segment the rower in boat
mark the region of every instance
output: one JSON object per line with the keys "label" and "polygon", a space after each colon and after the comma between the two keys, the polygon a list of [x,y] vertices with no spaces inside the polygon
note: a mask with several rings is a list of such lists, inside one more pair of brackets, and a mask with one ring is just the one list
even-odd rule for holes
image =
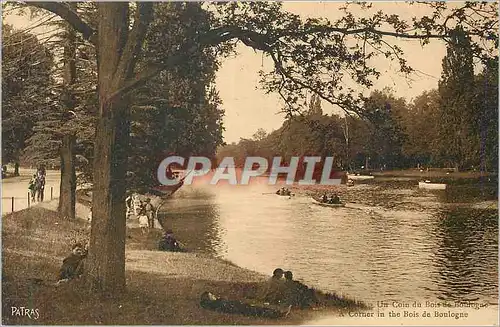
{"label": "rower in boat", "polygon": [[341,202],[339,196],[335,193],[330,199],[328,202],[330,204],[341,204]]}
{"label": "rower in boat", "polygon": [[283,187],[277,191],[276,194],[282,196],[291,196],[291,191],[287,188]]}
{"label": "rower in boat", "polygon": [[324,193],[321,199],[323,203],[327,203],[328,201],[328,197],[326,193]]}

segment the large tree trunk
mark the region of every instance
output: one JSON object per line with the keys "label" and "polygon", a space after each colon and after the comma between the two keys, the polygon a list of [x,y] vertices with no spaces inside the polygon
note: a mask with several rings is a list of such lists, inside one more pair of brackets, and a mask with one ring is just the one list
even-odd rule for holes
{"label": "large tree trunk", "polygon": [[[75,151],[76,137],[70,133],[63,136],[62,145],[60,152],[61,165],[60,192],[58,207],[59,216],[62,218],[71,219],[75,219],[76,191],[75,156]],[[66,24],[66,32],[64,46],[64,61],[63,82],[64,86],[63,95],[63,102],[66,113],[63,119],[74,119],[75,117],[68,113],[75,109],[75,99],[72,90],[76,77],[76,35],[74,29],[68,24]],[[69,6],[76,10],[76,3],[70,3]]]}
{"label": "large tree trunk", "polygon": [[74,161],[75,162],[74,148],[76,141],[74,135],[64,135],[63,138],[60,156],[61,158],[61,170],[60,193],[58,208],[59,216],[66,219],[75,219],[76,189],[76,177]]}
{"label": "large tree trunk", "polygon": [[124,80],[127,76],[120,76],[117,68],[119,64],[127,34],[128,24],[128,3],[108,2],[99,4],[98,54],[99,108],[94,147],[94,160],[91,239],[88,259],[89,263],[87,277],[92,290],[112,293],[122,291],[125,287],[125,234],[126,224],[125,185],[129,122],[127,115],[128,107],[123,99],[111,96],[120,86],[120,81]]}
{"label": "large tree trunk", "polygon": [[[94,169],[93,198],[91,245],[89,257],[89,273],[92,290],[107,291],[114,292],[122,290],[125,286],[125,248],[126,208],[125,203],[126,149],[128,145],[128,119],[121,109],[117,114],[110,117],[100,117],[96,131],[96,135]],[[114,111],[110,104],[106,111]]]}

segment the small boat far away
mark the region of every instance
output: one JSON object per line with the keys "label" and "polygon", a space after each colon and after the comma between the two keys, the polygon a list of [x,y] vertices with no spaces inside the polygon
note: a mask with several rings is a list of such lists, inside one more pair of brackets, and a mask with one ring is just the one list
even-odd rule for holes
{"label": "small boat far away", "polygon": [[363,180],[372,179],[375,177],[371,175],[367,175],[351,174],[347,173],[347,175],[348,179],[353,180]]}
{"label": "small boat far away", "polygon": [[292,194],[286,195],[274,194],[281,198],[286,199],[290,199],[294,196],[296,195],[294,193],[290,193]]}
{"label": "small boat far away", "polygon": [[428,180],[427,180],[423,182],[419,182],[418,186],[419,186],[420,189],[427,189],[442,190],[446,189],[446,184],[442,183],[432,183]]}

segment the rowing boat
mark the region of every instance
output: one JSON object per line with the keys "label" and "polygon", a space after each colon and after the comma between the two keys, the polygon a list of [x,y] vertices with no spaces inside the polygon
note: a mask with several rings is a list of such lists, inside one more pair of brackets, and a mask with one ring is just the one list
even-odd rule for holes
{"label": "rowing boat", "polygon": [[365,180],[372,179],[375,177],[371,175],[357,175],[347,174],[348,178],[348,179],[355,180]]}
{"label": "rowing boat", "polygon": [[276,194],[278,197],[286,199],[291,199],[293,195],[294,196],[296,195],[292,193],[293,194],[287,195],[282,195]]}
{"label": "rowing boat", "polygon": [[446,184],[438,183],[431,183],[428,181],[424,181],[426,182],[419,182],[418,186],[419,186],[420,189],[427,189],[442,190],[446,189]]}
{"label": "rowing boat", "polygon": [[318,205],[326,207],[330,207],[334,208],[339,207],[345,207],[346,204],[344,203],[335,204],[325,203],[319,201],[313,198],[312,199],[312,203]]}
{"label": "rowing boat", "polygon": [[151,193],[158,196],[163,198],[167,198],[171,196],[184,185],[184,182],[187,176],[187,174],[179,180],[176,184],[172,185],[162,185],[154,187],[150,189],[150,193]]}

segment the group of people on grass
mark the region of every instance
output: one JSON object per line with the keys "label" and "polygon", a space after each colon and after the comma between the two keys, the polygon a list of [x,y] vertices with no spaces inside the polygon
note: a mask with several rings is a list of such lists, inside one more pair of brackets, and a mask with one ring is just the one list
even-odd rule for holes
{"label": "group of people on grass", "polygon": [[143,202],[140,198],[138,194],[133,194],[126,197],[127,217],[128,219],[133,215],[137,216],[139,220],[139,225],[143,232],[146,232],[146,229],[155,229],[155,208],[151,202],[151,198],[146,198]]}
{"label": "group of people on grass", "polygon": [[34,202],[36,201],[41,202],[44,200],[44,192],[46,180],[46,171],[44,167],[40,166],[30,180],[28,186],[28,188],[30,192],[31,201]]}
{"label": "group of people on grass", "polygon": [[341,204],[341,201],[338,195],[335,193],[329,197],[328,196],[325,192],[321,198],[321,202],[323,203],[332,204]]}
{"label": "group of people on grass", "polygon": [[257,300],[262,304],[254,304],[236,300],[223,299],[209,292],[202,293],[200,300],[200,306],[204,308],[220,312],[239,314],[250,316],[258,316],[268,318],[278,318],[283,317],[289,314],[292,308],[307,308],[318,303],[315,290],[293,279],[293,275],[291,271],[284,271],[280,267],[274,270],[273,275],[263,286]]}
{"label": "group of people on grass", "polygon": [[280,268],[277,268],[262,290],[258,298],[265,303],[274,304],[280,304],[291,305],[292,307],[305,308],[309,307],[317,302],[314,290],[308,287],[300,282],[293,279],[293,275],[291,271],[284,271]]}

